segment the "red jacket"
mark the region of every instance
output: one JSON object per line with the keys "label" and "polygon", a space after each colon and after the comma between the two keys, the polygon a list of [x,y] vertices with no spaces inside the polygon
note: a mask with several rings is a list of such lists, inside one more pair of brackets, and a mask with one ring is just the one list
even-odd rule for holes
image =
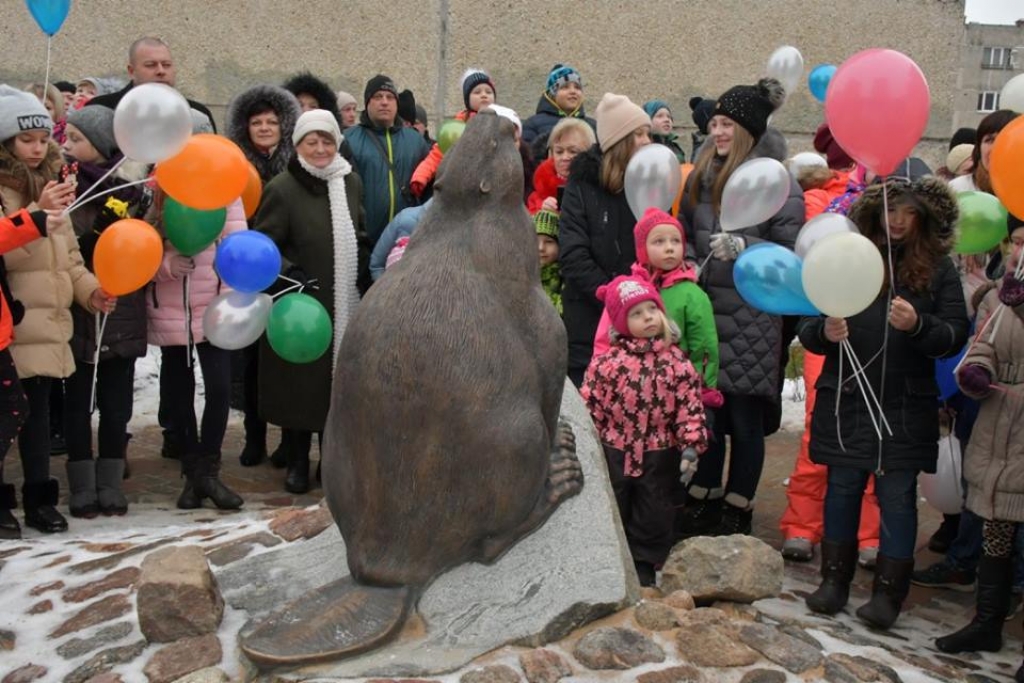
{"label": "red jacket", "polygon": [[533,191],[527,199],[527,208],[531,216],[541,210],[544,200],[550,197],[557,197],[558,188],[565,186],[567,179],[560,178],[555,171],[554,160],[548,157],[539,165],[534,173],[533,180]]}
{"label": "red jacket", "polygon": [[[9,216],[0,218],[0,255],[23,246],[46,234],[46,214],[41,211],[31,213],[24,208]],[[0,286],[4,292],[0,298],[0,350],[6,349],[13,339],[14,319],[11,308],[10,290],[6,278],[6,269],[0,259]]]}

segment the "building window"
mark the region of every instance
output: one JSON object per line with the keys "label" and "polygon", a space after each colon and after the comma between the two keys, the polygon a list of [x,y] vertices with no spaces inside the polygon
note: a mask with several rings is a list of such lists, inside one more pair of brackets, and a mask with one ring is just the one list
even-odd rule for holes
{"label": "building window", "polygon": [[1007,47],[983,47],[982,69],[1011,69],[1011,48]]}
{"label": "building window", "polygon": [[978,99],[977,112],[991,112],[996,111],[999,107],[999,93],[992,91],[978,93]]}

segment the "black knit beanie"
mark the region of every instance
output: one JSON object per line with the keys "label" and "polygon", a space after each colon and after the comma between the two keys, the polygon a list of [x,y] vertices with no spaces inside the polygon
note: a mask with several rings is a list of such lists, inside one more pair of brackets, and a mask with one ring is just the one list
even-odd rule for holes
{"label": "black knit beanie", "polygon": [[712,115],[725,115],[744,128],[757,140],[763,135],[767,128],[769,116],[784,102],[785,92],[780,82],[772,78],[763,78],[755,86],[739,85],[731,88],[718,98]]}
{"label": "black knit beanie", "polygon": [[366,85],[364,92],[364,107],[377,91],[386,91],[390,92],[397,97],[398,93],[397,89],[393,81],[390,77],[379,74],[369,80]]}

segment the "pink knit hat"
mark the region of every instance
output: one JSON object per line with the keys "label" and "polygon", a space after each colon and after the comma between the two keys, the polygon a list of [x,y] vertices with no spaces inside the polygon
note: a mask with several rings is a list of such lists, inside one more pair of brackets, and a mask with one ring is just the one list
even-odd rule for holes
{"label": "pink knit hat", "polygon": [[653,301],[661,311],[665,311],[663,302],[655,286],[648,279],[634,274],[633,276],[618,276],[609,283],[598,288],[596,293],[598,299],[603,301],[613,328],[620,334],[624,335],[628,334],[628,313],[635,306],[646,301]]}
{"label": "pink knit hat", "polygon": [[637,261],[642,265],[646,266],[650,263],[647,252],[646,241],[651,231],[659,225],[672,225],[678,229],[684,244],[686,239],[685,232],[680,222],[669,214],[655,207],[650,207],[645,212],[634,228],[634,236]]}

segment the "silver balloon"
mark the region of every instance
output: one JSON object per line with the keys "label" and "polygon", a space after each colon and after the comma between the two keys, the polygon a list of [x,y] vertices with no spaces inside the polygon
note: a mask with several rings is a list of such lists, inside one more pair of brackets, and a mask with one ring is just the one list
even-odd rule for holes
{"label": "silver balloon", "polygon": [[722,194],[720,222],[723,231],[739,230],[754,226],[767,220],[773,216],[783,207],[790,193],[791,181],[789,173],[783,165],[774,159],[762,157],[749,160],[738,166],[727,181]]}
{"label": "silver balloon", "polygon": [[801,171],[807,168],[816,167],[827,168],[827,160],[819,154],[812,152],[803,152],[795,155],[788,160],[788,168],[791,175],[794,179],[798,178]]}
{"label": "silver balloon", "polygon": [[267,294],[229,291],[214,298],[205,310],[203,318],[203,331],[206,338],[213,346],[228,350],[235,350],[243,348],[255,342],[265,330],[273,302],[272,298]]}
{"label": "silver balloon", "polygon": [[160,83],[146,83],[131,88],[120,101],[114,113],[114,134],[119,148],[127,158],[146,164],[159,163],[177,154],[184,146],[191,135],[193,125],[190,105],[180,93],[170,86]]}
{"label": "silver balloon", "polygon": [[795,252],[802,260],[818,242],[830,235],[844,233],[860,233],[855,224],[848,218],[842,214],[830,213],[821,213],[806,222],[798,234],[794,247]]}
{"label": "silver balloon", "polygon": [[774,51],[768,61],[766,69],[767,75],[778,80],[784,86],[787,99],[792,94],[803,79],[804,65],[803,57],[797,48],[790,46],[783,46]]}
{"label": "silver balloon", "polygon": [[639,219],[648,208],[655,207],[667,212],[672,206],[681,189],[682,179],[681,167],[673,151],[662,144],[649,144],[641,148],[634,153],[627,166],[624,177],[624,190],[627,201],[635,217]]}

